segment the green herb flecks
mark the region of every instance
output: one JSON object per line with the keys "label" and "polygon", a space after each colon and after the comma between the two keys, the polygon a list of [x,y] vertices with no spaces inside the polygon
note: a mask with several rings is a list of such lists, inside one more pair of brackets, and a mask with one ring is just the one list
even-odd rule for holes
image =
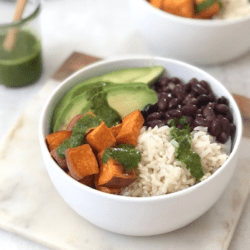
{"label": "green herb flecks", "polygon": [[141,155],[139,151],[132,145],[128,144],[119,144],[114,148],[108,147],[105,151],[102,158],[102,161],[105,165],[111,157],[113,159],[115,160],[124,167],[125,171],[128,172],[129,172],[135,169],[138,165],[141,159]]}
{"label": "green herb flecks", "polygon": [[[170,120],[168,124],[171,127],[170,132],[170,138],[176,142],[175,145],[175,150],[177,159],[181,162],[185,164],[188,169],[189,169],[192,176],[199,180],[203,177],[204,173],[201,164],[201,160],[199,155],[191,150],[191,129],[186,117],[187,116],[182,116],[181,118],[177,118]],[[183,127],[180,129],[176,127],[179,124]]]}
{"label": "green herb flecks", "polygon": [[215,3],[217,2],[219,4],[220,8],[220,10],[223,6],[221,1],[219,0],[206,0],[200,3],[195,5],[195,14],[198,14],[203,11],[210,7]]}

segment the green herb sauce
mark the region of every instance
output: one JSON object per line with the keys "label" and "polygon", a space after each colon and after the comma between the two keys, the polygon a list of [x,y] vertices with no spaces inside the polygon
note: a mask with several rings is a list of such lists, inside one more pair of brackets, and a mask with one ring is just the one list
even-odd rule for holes
{"label": "green herb sauce", "polygon": [[195,14],[198,14],[203,11],[210,7],[216,2],[219,4],[220,8],[224,7],[223,6],[220,0],[207,0],[200,3],[201,4],[196,4],[195,7]]}
{"label": "green herb sauce", "polygon": [[107,92],[103,91],[96,94],[90,99],[91,101],[91,110],[93,110],[93,113],[97,115],[101,120],[103,120],[108,127],[111,127],[119,124],[121,120],[121,117],[116,110],[115,110],[108,105],[107,98]]}
{"label": "green herb sauce", "polygon": [[94,128],[100,125],[101,121],[99,117],[93,116],[88,114],[84,116],[76,122],[72,130],[72,135],[77,134],[83,134],[85,136],[89,129]]}
{"label": "green herb sauce", "polygon": [[[178,143],[178,145],[175,149],[177,159],[181,162],[185,164],[188,169],[189,169],[192,176],[199,180],[203,177],[204,173],[201,164],[201,160],[199,155],[191,150],[191,131],[190,126],[187,120],[186,116],[182,116],[180,119],[176,118],[169,121],[169,126],[171,127],[170,132],[170,138]],[[182,125],[182,129],[178,129],[175,125],[180,124]]]}
{"label": "green herb sauce", "polygon": [[128,172],[133,170],[138,167],[138,165],[141,159],[141,154],[133,145],[127,144],[119,144],[114,148],[108,147],[105,151],[102,158],[102,161],[105,165],[111,157],[113,159],[115,160],[124,167],[125,171]]}
{"label": "green herb sauce", "polygon": [[36,81],[40,77],[42,69],[42,55],[41,44],[37,37],[30,33],[26,31],[19,31],[18,34],[14,49],[10,51],[6,51],[3,47],[3,43],[5,39],[6,34],[0,36],[0,83],[5,85],[9,87],[18,87],[27,85],[32,83]]}
{"label": "green herb sauce", "polygon": [[60,145],[57,149],[57,152],[60,158],[65,159],[65,150],[69,148],[74,148],[79,146],[85,143],[84,138],[85,136],[82,134],[77,134],[73,135],[72,133],[71,137],[70,137],[61,144]]}
{"label": "green herb sauce", "polygon": [[84,141],[85,136],[89,129],[97,127],[101,122],[101,121],[98,117],[87,114],[82,118],[77,121],[74,126],[72,130],[72,135],[66,140],[57,148],[57,152],[60,158],[64,159],[65,157],[65,150],[69,148],[72,148],[77,147],[85,143],[85,139]]}

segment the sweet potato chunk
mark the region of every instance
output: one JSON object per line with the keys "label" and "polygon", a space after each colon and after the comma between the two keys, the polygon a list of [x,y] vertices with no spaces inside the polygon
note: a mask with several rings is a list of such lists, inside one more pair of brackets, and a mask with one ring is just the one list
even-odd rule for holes
{"label": "sweet potato chunk", "polygon": [[46,142],[48,146],[50,152],[57,148],[59,145],[71,136],[72,132],[64,130],[60,130],[62,131],[55,132],[47,135],[46,138]]}
{"label": "sweet potato chunk", "polygon": [[134,170],[128,173],[125,172],[123,166],[118,163],[113,159],[111,157],[105,165],[102,161],[102,157],[104,152],[103,150],[102,152],[98,154],[98,159],[100,167],[100,172],[97,178],[98,180],[96,186],[101,186],[111,188],[118,188],[125,187],[129,185],[135,181],[137,177],[135,172]]}
{"label": "sweet potato chunk", "polygon": [[111,131],[106,125],[103,121],[99,126],[95,128],[87,134],[85,138],[86,140],[95,151],[100,152],[104,150],[105,148],[114,146],[116,142],[116,140]]}
{"label": "sweet potato chunk", "polygon": [[122,127],[122,124],[118,124],[118,125],[111,127],[110,129],[114,137],[118,137],[117,136]]}
{"label": "sweet potato chunk", "polygon": [[88,112],[81,114],[77,115],[71,120],[66,129],[68,131],[72,131],[73,128],[76,122],[86,115],[88,114],[94,116],[95,116],[93,112],[89,111]]}
{"label": "sweet potato chunk", "polygon": [[167,12],[172,14],[184,17],[191,18],[194,16],[194,7],[193,0],[164,0],[163,2],[162,9]]}
{"label": "sweet potato chunk", "polygon": [[58,149],[55,149],[50,152],[50,153],[52,157],[62,169],[67,170],[67,164],[65,159],[63,159],[58,155],[57,150]]}
{"label": "sweet potato chunk", "polygon": [[120,194],[122,189],[120,188],[111,188],[100,186],[96,186],[96,189],[103,192],[111,194]]}
{"label": "sweet potato chunk", "polygon": [[140,111],[138,110],[135,111],[131,113],[123,119],[122,123],[122,127],[116,138],[117,144],[121,144],[122,143],[127,144],[131,144],[135,146],[137,145],[137,140],[144,122],[144,119]]}
{"label": "sweet potato chunk", "polygon": [[[213,16],[218,14],[220,10],[220,6],[218,2],[214,2],[211,6],[206,9],[202,11],[198,14],[197,14],[193,17],[200,19],[211,19]],[[195,4],[199,4],[203,2],[205,0],[194,0]]]}
{"label": "sweet potato chunk", "polygon": [[97,160],[91,148],[88,144],[84,144],[75,148],[70,148],[65,151],[65,157],[70,174],[73,178],[77,180],[81,180],[85,177],[91,175],[100,173],[99,172],[99,170]]}
{"label": "sweet potato chunk", "polygon": [[149,0],[150,3],[157,8],[161,8],[164,0]]}

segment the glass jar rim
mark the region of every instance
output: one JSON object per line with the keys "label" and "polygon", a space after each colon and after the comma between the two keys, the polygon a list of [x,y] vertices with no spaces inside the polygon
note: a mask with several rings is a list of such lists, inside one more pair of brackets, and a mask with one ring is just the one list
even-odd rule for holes
{"label": "glass jar rim", "polygon": [[5,24],[0,24],[0,29],[8,29],[12,27],[19,27],[23,25],[29,21],[35,18],[40,13],[41,9],[41,1],[39,0],[39,1],[36,8],[35,9],[32,13],[25,18],[21,19],[21,20]]}

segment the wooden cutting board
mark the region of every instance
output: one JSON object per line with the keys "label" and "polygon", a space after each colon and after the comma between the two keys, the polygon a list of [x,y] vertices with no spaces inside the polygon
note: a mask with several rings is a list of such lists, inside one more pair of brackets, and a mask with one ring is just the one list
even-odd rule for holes
{"label": "wooden cutting board", "polygon": [[249,166],[250,158],[248,151],[250,140],[245,137],[240,146],[240,158],[236,173],[226,191],[218,202],[204,215],[189,225],[172,233],[151,237],[131,237],[114,234],[98,228],[76,214],[71,208],[66,205],[57,192],[51,182],[44,166],[39,147],[37,131],[40,112],[45,101],[62,79],[84,66],[99,59],[78,53],[74,53],[44,86],[37,96],[33,99],[31,104],[26,108],[9,132],[0,143],[0,164],[1,168],[0,183],[0,228],[10,231],[37,242],[52,249],[73,250],[100,250],[113,249],[120,250],[129,249],[133,250],[170,249],[180,250],[185,249],[198,250],[202,249],[227,250],[250,190],[249,180],[250,176],[250,170]]}

